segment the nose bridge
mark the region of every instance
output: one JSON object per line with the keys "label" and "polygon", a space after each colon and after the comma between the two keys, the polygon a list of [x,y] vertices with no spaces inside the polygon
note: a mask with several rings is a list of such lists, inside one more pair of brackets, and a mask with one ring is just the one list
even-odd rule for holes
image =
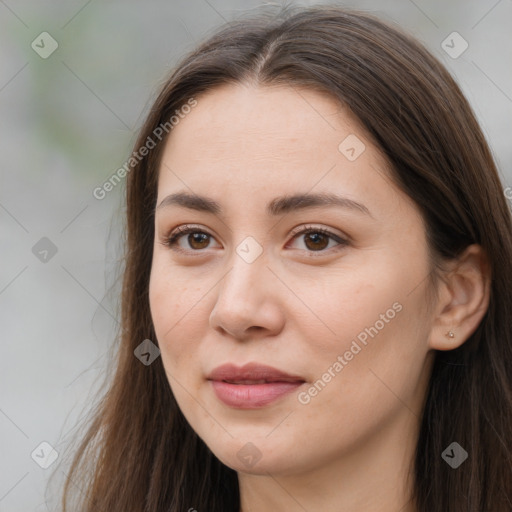
{"label": "nose bridge", "polygon": [[231,308],[235,308],[237,304],[242,305],[250,301],[253,308],[260,299],[257,298],[258,294],[264,290],[263,284],[266,278],[272,275],[266,267],[267,261],[263,253],[263,249],[258,243],[259,249],[255,246],[255,242],[245,239],[235,248],[230,259],[230,269],[223,280],[220,289],[220,300],[225,300],[231,302],[236,301],[236,304],[230,304]]}
{"label": "nose bridge", "polygon": [[255,256],[256,247],[253,241],[245,240],[235,248],[229,262],[229,270],[222,280],[217,292],[216,301],[210,316],[210,323],[212,327],[220,328],[235,337],[240,338],[247,336],[247,331],[252,327],[264,328],[273,332],[281,326],[283,320],[280,309],[273,294],[273,289],[268,282],[274,277],[267,267],[267,260],[263,252]]}

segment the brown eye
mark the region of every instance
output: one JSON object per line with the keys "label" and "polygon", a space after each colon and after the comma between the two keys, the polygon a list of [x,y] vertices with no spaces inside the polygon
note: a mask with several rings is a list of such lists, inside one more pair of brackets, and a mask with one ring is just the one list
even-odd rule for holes
{"label": "brown eye", "polygon": [[201,249],[206,248],[209,242],[209,236],[205,233],[200,232],[196,232],[188,235],[187,240],[190,245],[193,249]]}
{"label": "brown eye", "polygon": [[328,246],[329,242],[329,237],[322,233],[316,232],[311,232],[306,234],[304,239],[307,247],[312,250],[320,250],[324,249]]}
{"label": "brown eye", "polygon": [[[165,239],[164,244],[165,245],[177,251],[192,252],[198,252],[208,247],[213,236],[203,231],[196,227],[190,226],[184,226],[177,229]],[[181,239],[186,240],[186,247],[179,246]],[[188,235],[186,239],[184,235]]]}
{"label": "brown eye", "polygon": [[307,228],[295,233],[294,239],[304,240],[304,248],[309,252],[318,252],[322,253],[326,252],[328,248],[336,247],[336,243],[334,246],[328,247],[331,241],[336,242],[338,247],[343,247],[348,245],[348,241],[344,239],[332,232],[323,228],[307,227]]}
{"label": "brown eye", "polygon": [[[214,240],[213,236],[197,227],[186,225],[178,228],[165,239],[163,244],[178,252],[199,253],[204,249],[209,248],[211,240]],[[313,227],[308,227],[294,234],[293,240],[302,238],[303,242],[304,250],[310,253],[325,253],[330,248],[347,246],[349,242],[332,232],[323,228]],[[181,239],[187,240],[185,247],[180,243]],[[336,242],[333,246],[329,247],[330,242]]]}

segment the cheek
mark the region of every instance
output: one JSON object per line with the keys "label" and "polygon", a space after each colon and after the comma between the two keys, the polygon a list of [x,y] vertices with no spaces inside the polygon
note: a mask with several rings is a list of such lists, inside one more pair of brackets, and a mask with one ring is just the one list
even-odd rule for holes
{"label": "cheek", "polygon": [[206,337],[209,324],[209,297],[208,292],[214,284],[207,272],[199,267],[185,266],[181,267],[174,263],[169,253],[159,247],[155,247],[148,290],[151,315],[161,354],[162,362],[174,395],[182,407],[187,408],[188,395],[185,389],[190,393],[195,394],[200,383],[203,372],[201,365],[201,344]]}
{"label": "cheek", "polygon": [[[334,328],[339,334],[338,341],[328,347],[325,343],[322,348],[325,355],[320,365],[316,365],[316,378],[322,380],[317,387],[321,390],[322,398],[315,399],[318,410],[327,413],[334,404],[342,410],[357,412],[354,416],[355,425],[369,416],[381,417],[405,403],[415,410],[414,395],[422,375],[422,369],[426,355],[425,334],[428,330],[428,320],[424,314],[424,290],[421,286],[411,294],[406,275],[388,276],[375,286],[368,285],[367,290],[353,291],[352,300],[343,299]],[[329,368],[337,377],[329,377]],[[322,383],[329,381],[324,388]]]}
{"label": "cheek", "polygon": [[175,336],[181,329],[177,329],[181,322],[186,321],[186,298],[188,291],[187,285],[182,285],[176,280],[171,278],[164,266],[156,259],[153,263],[149,286],[149,299],[151,315],[156,334],[164,361],[166,354],[172,352],[172,361],[178,362],[182,348],[179,343],[170,343],[170,340],[176,339]]}
{"label": "cheek", "polygon": [[194,379],[200,374],[197,370],[198,334],[194,332],[197,328],[197,320],[198,311],[191,306],[198,301],[191,302],[191,287],[180,283],[178,279],[174,279],[158,265],[154,264],[151,275],[149,289],[149,299],[151,314],[156,336],[160,350],[160,355],[169,386],[183,413],[193,408],[193,403],[189,403],[190,394],[195,395],[197,384]]}
{"label": "cheek", "polygon": [[[333,350],[339,352],[350,348],[351,340],[358,338],[363,342],[368,334],[366,330],[377,324],[377,330],[386,330],[399,314],[397,310],[404,299],[403,280],[393,268],[380,263],[364,266],[363,270],[349,267],[342,272],[328,273],[306,288],[297,290],[297,294],[307,300],[315,314],[306,315],[311,319],[310,335],[306,338],[317,340],[321,348]],[[315,337],[311,337],[313,326],[316,322],[317,333]],[[318,331],[319,324],[322,329]]]}
{"label": "cheek", "polygon": [[[354,269],[326,280],[323,286],[318,283],[310,288],[309,299],[322,323],[310,315],[313,320],[301,320],[298,327],[307,343],[304,357],[311,362],[312,377],[330,382],[327,386],[331,391],[322,392],[327,403],[334,399],[340,387],[359,400],[367,400],[380,386],[377,375],[390,384],[396,384],[399,390],[419,372],[425,355],[424,332],[428,329],[424,315],[424,286],[416,286],[425,276],[423,265],[406,267],[404,263],[390,258],[381,259],[365,266],[363,272]],[[329,371],[335,374],[336,378],[329,377]],[[307,289],[300,292],[307,297]]]}

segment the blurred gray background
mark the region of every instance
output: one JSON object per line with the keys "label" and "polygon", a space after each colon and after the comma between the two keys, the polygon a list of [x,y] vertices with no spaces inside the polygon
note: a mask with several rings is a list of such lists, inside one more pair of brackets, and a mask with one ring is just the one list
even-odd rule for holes
{"label": "blurred gray background", "polygon": [[[154,1],[149,2],[82,0],[41,2],[0,0],[0,304],[1,326],[0,393],[0,512],[57,511],[59,486],[66,468],[56,468],[66,453],[77,420],[86,413],[95,392],[100,390],[119,316],[117,272],[121,249],[123,185],[118,185],[101,200],[94,197],[92,191],[106,181],[129,157],[135,137],[155,93],[177,59],[224,21],[272,2],[222,0]],[[337,2],[373,12],[411,32],[448,66],[474,108],[497,160],[505,188],[512,185],[512,70],[512,0],[370,0]],[[310,6],[318,2],[287,2]]]}

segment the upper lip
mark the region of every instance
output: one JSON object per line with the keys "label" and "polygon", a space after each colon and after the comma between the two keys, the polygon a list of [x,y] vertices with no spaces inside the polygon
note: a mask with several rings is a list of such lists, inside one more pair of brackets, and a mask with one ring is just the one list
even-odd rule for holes
{"label": "upper lip", "polygon": [[272,367],[256,363],[249,363],[241,367],[228,363],[217,367],[207,376],[208,380],[235,382],[250,381],[279,382],[304,382],[303,377],[288,374],[282,371]]}

